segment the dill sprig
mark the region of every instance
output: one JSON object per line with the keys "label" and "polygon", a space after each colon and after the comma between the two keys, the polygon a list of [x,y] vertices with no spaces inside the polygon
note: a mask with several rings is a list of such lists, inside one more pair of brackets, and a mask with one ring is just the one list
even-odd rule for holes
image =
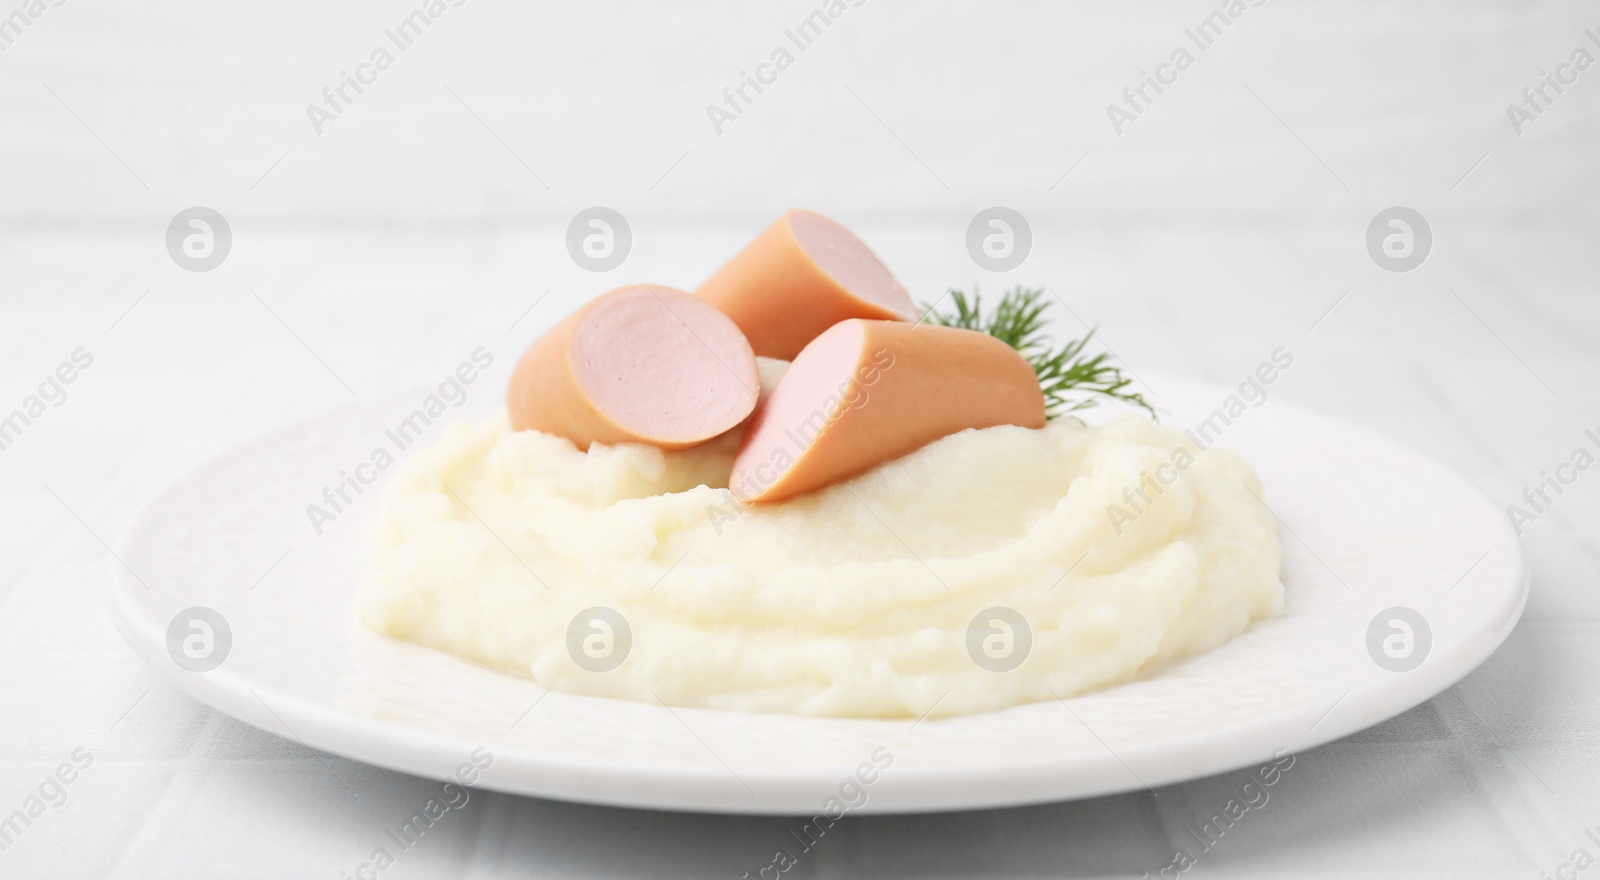
{"label": "dill sprig", "polygon": [[1048,419],[1087,409],[1107,398],[1142,407],[1155,417],[1155,410],[1140,393],[1130,390],[1133,380],[1109,360],[1109,353],[1084,354],[1097,328],[1058,347],[1045,331],[1045,312],[1050,303],[1043,290],[1019,286],[1003,294],[996,308],[985,318],[977,288],[969,299],[962,290],[950,289],[948,296],[953,302],[954,312],[938,312],[936,306],[925,308],[926,320],[931,324],[979,331],[991,335],[1016,349],[1036,371],[1044,394]]}

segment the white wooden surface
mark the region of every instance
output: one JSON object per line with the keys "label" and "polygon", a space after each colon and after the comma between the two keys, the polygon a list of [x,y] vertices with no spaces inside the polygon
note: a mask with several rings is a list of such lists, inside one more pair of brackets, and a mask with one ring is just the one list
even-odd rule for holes
{"label": "white wooden surface", "polygon": [[[857,228],[922,300],[953,284],[1048,283],[1105,338],[1138,374],[1179,373],[1232,384],[1280,344],[1298,357],[1271,399],[1325,410],[1431,452],[1508,504],[1600,427],[1600,255],[1595,248],[1600,71],[1586,73],[1518,137],[1504,107],[1582,44],[1600,19],[1586,4],[1265,4],[1246,13],[1120,137],[1103,110],[1215,7],[1199,1],[1142,5],[870,3],[850,9],[719,137],[703,111],[815,5],[467,4],[449,9],[342,118],[315,135],[303,111],[415,4],[128,4],[77,0],[47,10],[0,55],[0,408],[9,411],[80,345],[96,358],[69,394],[0,455],[0,814],[13,810],[80,746],[95,761],[0,857],[2,877],[343,876],[434,789],[432,783],[321,755],[219,716],[161,685],[124,647],[105,614],[106,549],[140,502],[201,459],[262,431],[348,400],[436,380],[480,344],[506,365],[534,334],[578,302],[620,282],[651,279],[690,287],[772,215],[793,204],[818,208]],[[1392,722],[1300,757],[1266,804],[1199,859],[1195,871],[1223,876],[1534,876],[1555,872],[1600,820],[1600,590],[1600,471],[1588,471],[1524,534],[1535,588],[1523,623],[1496,657],[1452,691]],[[978,813],[847,819],[788,876],[1155,876],[1244,780],[1232,775],[1097,801]],[[788,839],[789,820],[626,812],[481,793],[383,876],[753,876]],[[567,259],[562,233],[573,212],[596,203],[620,209],[634,226],[635,249],[621,269],[593,276]],[[1004,277],[980,271],[964,252],[966,221],[995,203],[1020,209],[1034,225],[1035,252]],[[212,273],[186,273],[165,254],[163,231],[176,211],[197,203],[221,210],[234,228],[234,252]],[[1428,262],[1406,275],[1380,270],[1363,247],[1368,220],[1396,203],[1422,211],[1437,237]]]}

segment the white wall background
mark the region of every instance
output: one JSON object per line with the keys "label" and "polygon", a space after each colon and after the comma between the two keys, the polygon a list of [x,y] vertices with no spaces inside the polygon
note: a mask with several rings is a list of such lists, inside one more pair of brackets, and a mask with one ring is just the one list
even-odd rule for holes
{"label": "white wall background", "polygon": [[[1595,134],[1595,89],[1582,79],[1519,138],[1503,108],[1581,44],[1600,52],[1581,32],[1600,18],[1579,4],[1319,4],[1265,2],[1246,11],[1142,117],[1117,136],[1103,109],[1179,46],[1215,4],[897,3],[874,0],[849,9],[743,116],[716,135],[703,108],[779,46],[816,3],[515,3],[469,0],[447,10],[341,117],[316,135],[304,109],[368,54],[417,3],[118,4],[71,0],[42,14],[3,54],[3,214],[21,228],[137,227],[199,201],[250,224],[446,223],[471,226],[567,217],[593,202],[676,223],[688,218],[766,217],[795,203],[821,204],[842,215],[891,219],[964,218],[992,202],[1083,225],[1238,221],[1292,215],[1303,223],[1358,221],[1397,200],[1449,222],[1523,225],[1595,218],[1594,169],[1581,161]],[[1246,90],[1247,85],[1339,176],[1341,187]],[[49,86],[132,171],[122,169],[44,87]],[[539,184],[450,94],[448,85],[539,178]],[[1496,152],[1469,187],[1449,188],[1487,150]],[[1085,151],[1092,155],[1065,185],[1048,190]],[[263,182],[255,183],[286,151],[291,155]]]}

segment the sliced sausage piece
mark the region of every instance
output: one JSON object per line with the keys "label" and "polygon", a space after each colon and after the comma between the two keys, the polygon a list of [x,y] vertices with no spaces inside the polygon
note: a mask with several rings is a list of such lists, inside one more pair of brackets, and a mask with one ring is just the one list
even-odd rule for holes
{"label": "sliced sausage piece", "polygon": [[1010,424],[1030,428],[1045,426],[1044,398],[1034,368],[1005,342],[977,331],[893,321],[847,320],[821,334],[797,356],[772,392],[755,411],[735,460],[729,488],[744,502],[781,500],[826,486],[903,455],[937,439],[962,430]]}
{"label": "sliced sausage piece", "polygon": [[915,307],[907,291],[864,243],[842,226],[812,211],[791,210],[778,219],[700,286],[695,293],[727,314],[744,331],[757,355],[791,360],[812,340],[839,321],[854,318],[906,320],[915,316]]}
{"label": "sliced sausage piece", "polygon": [[681,290],[651,285],[635,285],[614,290],[588,303],[532,344],[515,366],[507,391],[507,410],[513,430],[531,429],[566,437],[585,450],[592,443],[641,442],[673,450],[695,445],[737,426],[756,407],[759,385],[756,362],[748,341],[731,320],[705,302]]}

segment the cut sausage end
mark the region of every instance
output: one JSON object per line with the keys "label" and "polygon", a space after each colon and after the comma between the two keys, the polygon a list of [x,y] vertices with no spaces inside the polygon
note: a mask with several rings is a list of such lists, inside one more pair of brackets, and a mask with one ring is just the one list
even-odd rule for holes
{"label": "cut sausage end", "polygon": [[653,285],[635,285],[603,294],[558,324],[526,350],[513,370],[506,396],[507,413],[513,430],[535,430],[567,438],[582,450],[597,442],[608,444],[639,442],[676,450],[704,442],[741,423],[754,410],[760,390],[757,369],[752,347],[737,326],[717,309],[682,291]]}
{"label": "cut sausage end", "polygon": [[841,287],[858,298],[883,310],[886,314],[872,317],[909,319],[915,315],[915,307],[907,291],[894,277],[888,268],[867,245],[842,225],[813,211],[797,209],[786,214],[790,229],[796,241],[811,259]]}
{"label": "cut sausage end", "polygon": [[573,328],[571,366],[575,380],[600,414],[628,434],[661,445],[686,445],[701,442],[735,427],[751,413],[757,401],[759,382],[753,351],[741,331],[718,310],[689,294],[669,288],[641,285],[617,290],[585,312]]}
{"label": "cut sausage end", "polygon": [[805,489],[793,490],[787,476],[815,442],[846,410],[866,404],[866,393],[860,372],[866,340],[865,324],[857,319],[838,323],[811,342],[788,367],[782,378],[752,418],[734,464],[729,488],[744,501],[780,500]]}

